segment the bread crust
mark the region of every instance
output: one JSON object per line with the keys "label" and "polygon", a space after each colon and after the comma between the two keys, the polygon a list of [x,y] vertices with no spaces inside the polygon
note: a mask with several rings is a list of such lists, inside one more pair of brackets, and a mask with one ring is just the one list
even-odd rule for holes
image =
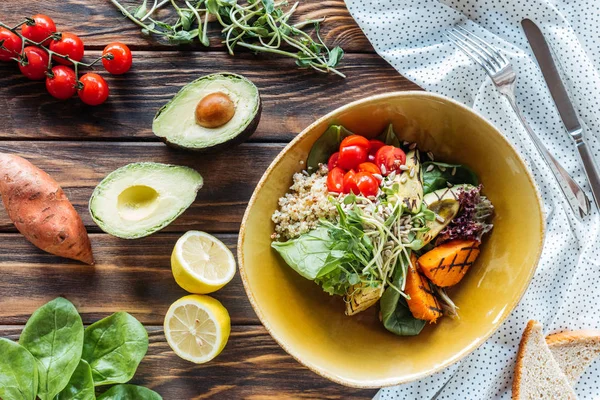
{"label": "bread crust", "polygon": [[523,360],[525,352],[525,346],[529,339],[534,328],[539,326],[541,330],[541,325],[538,321],[530,320],[527,325],[523,333],[519,346],[515,367],[512,389],[512,400],[520,400],[520,395],[521,379],[523,368]]}
{"label": "bread crust", "polygon": [[546,343],[551,347],[554,345],[561,345],[569,343],[582,342],[592,344],[596,344],[600,343],[600,330],[579,330],[575,331],[568,331],[552,334],[546,336]]}

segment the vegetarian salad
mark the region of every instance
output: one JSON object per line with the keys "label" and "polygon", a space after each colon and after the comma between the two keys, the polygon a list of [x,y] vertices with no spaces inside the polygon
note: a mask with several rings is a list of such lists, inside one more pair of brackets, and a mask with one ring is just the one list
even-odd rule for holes
{"label": "vegetarian salad", "polygon": [[289,266],[305,278],[313,281],[329,294],[343,296],[346,306],[345,315],[355,315],[379,303],[381,321],[387,330],[402,336],[419,334],[427,322],[434,323],[444,315],[458,318],[458,309],[445,290],[460,282],[476,259],[483,236],[492,229],[493,205],[482,193],[483,188],[474,172],[465,165],[436,162],[432,153],[419,151],[415,143],[400,142],[391,125],[374,140],[354,134],[341,126],[333,125],[315,142],[306,162],[306,170],[294,175],[290,191],[279,199],[279,207],[272,216],[275,227],[272,246]]}

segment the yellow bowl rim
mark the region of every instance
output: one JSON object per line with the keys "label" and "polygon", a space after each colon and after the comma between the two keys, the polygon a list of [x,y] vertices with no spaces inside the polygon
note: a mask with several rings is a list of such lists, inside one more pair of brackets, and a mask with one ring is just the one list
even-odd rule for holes
{"label": "yellow bowl rim", "polygon": [[[538,266],[545,238],[545,227],[546,223],[542,200],[536,183],[526,162],[502,132],[483,116],[471,108],[453,99],[439,94],[423,91],[410,90],[390,92],[371,96],[351,102],[328,113],[315,121],[306,128],[282,149],[263,174],[254,191],[249,201],[242,220],[239,233],[237,248],[238,266],[245,291],[252,306],[262,324],[276,342],[291,356],[298,362],[317,374],[336,383],[350,387],[362,389],[375,389],[403,384],[419,380],[438,372],[463,359],[487,341],[498,329],[516,307],[527,290]],[[318,366],[305,361],[291,351],[285,343],[283,338],[278,337],[272,330],[257,304],[248,282],[244,265],[243,244],[245,239],[246,223],[249,213],[255,202],[257,194],[265,183],[272,170],[276,167],[291,148],[318,125],[324,121],[353,107],[376,100],[398,97],[399,96],[414,96],[427,97],[451,103],[475,115],[496,132],[499,136],[513,151],[517,158],[521,162],[528,179],[533,186],[538,204],[541,236],[535,263],[532,267],[522,293],[505,309],[501,318],[497,319],[497,323],[484,335],[475,340],[456,357],[445,360],[433,369],[406,377],[390,378],[382,380],[361,381],[349,380],[333,374]]]}

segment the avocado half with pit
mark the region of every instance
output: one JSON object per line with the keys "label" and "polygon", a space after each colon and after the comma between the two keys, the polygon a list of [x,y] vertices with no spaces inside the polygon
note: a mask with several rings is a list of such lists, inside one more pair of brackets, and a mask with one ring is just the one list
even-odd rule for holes
{"label": "avocado half with pit", "polygon": [[120,238],[133,239],[147,236],[167,226],[187,209],[194,201],[197,193],[203,184],[203,178],[199,173],[188,167],[146,162],[140,162],[127,165],[112,172],[101,181],[94,190],[89,203],[90,213],[94,221],[104,232]]}
{"label": "avocado half with pit", "polygon": [[252,82],[243,76],[231,73],[216,73],[199,78],[183,87],[169,102],[158,111],[153,121],[153,133],[167,144],[174,147],[199,151],[216,150],[241,143],[253,134],[257,127],[260,119],[262,107],[258,89]]}

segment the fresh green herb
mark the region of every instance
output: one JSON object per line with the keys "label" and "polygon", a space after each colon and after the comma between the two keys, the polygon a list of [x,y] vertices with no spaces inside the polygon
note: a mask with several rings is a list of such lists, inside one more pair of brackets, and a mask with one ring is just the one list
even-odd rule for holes
{"label": "fresh green herb", "polygon": [[85,335],[82,358],[89,363],[92,371],[95,386],[127,382],[133,377],[138,366],[148,350],[148,338],[147,331],[139,321],[127,313],[123,312],[118,312],[91,325],[85,329]]}
{"label": "fresh green herb", "polygon": [[393,126],[392,124],[389,124],[385,131],[380,134],[376,139],[381,141],[385,143],[387,145],[391,145],[396,147],[400,147],[400,141],[394,131]]}
{"label": "fresh green herb", "polygon": [[81,318],[72,303],[63,298],[58,298],[43,306],[33,313],[27,322],[20,337],[19,343],[29,351],[37,361],[39,374],[38,397],[42,400],[51,400],[64,389],[73,373],[77,367],[81,358],[84,328]]}
{"label": "fresh green herb", "polygon": [[344,138],[354,134],[342,126],[336,125],[331,125],[315,142],[312,146],[306,162],[308,172],[314,172],[319,168],[319,164],[327,164],[330,155],[338,151],[341,142]]}
{"label": "fresh green herb", "polygon": [[424,194],[427,194],[439,189],[447,187],[448,183],[453,184],[469,184],[475,186],[479,184],[477,176],[470,168],[464,165],[456,164],[451,164],[436,162],[424,162],[422,166],[423,176],[423,184]]}
{"label": "fresh green herb", "polygon": [[38,389],[38,370],[36,361],[29,351],[19,344],[4,338],[0,338],[0,398],[6,400],[35,400]]}
{"label": "fresh green herb", "polygon": [[88,363],[84,360],[80,360],[78,365],[71,377],[67,385],[58,395],[54,400],[91,400],[95,399],[95,394],[94,383],[92,375],[92,371]]}
{"label": "fresh green herb", "polygon": [[98,397],[98,400],[162,400],[162,397],[157,393],[147,388],[139,386],[126,384],[121,384],[113,387]]}
{"label": "fresh green herb", "polygon": [[[222,28],[223,42],[232,56],[237,45],[253,51],[271,53],[286,56],[296,60],[296,64],[302,68],[310,68],[323,73],[331,72],[343,77],[346,76],[335,68],[342,59],[344,52],[340,47],[329,49],[322,39],[320,33],[320,25],[325,19],[304,20],[294,24],[288,22],[297,9],[298,1],[286,10],[287,1],[259,0],[249,0],[244,4],[238,4],[237,0],[214,0],[184,1],[184,4],[179,4],[174,0],[154,1],[154,5],[148,11],[147,0],[131,11],[117,0],[110,1],[128,18],[142,28],[142,33],[146,35],[155,35],[165,38],[172,44],[186,44],[198,39],[205,47],[210,45],[207,35],[207,27],[209,16],[214,16]],[[156,10],[166,7],[172,7],[176,19],[169,22],[152,18]],[[316,39],[304,31],[303,27],[314,25]],[[283,50],[284,46],[290,49]]]}

